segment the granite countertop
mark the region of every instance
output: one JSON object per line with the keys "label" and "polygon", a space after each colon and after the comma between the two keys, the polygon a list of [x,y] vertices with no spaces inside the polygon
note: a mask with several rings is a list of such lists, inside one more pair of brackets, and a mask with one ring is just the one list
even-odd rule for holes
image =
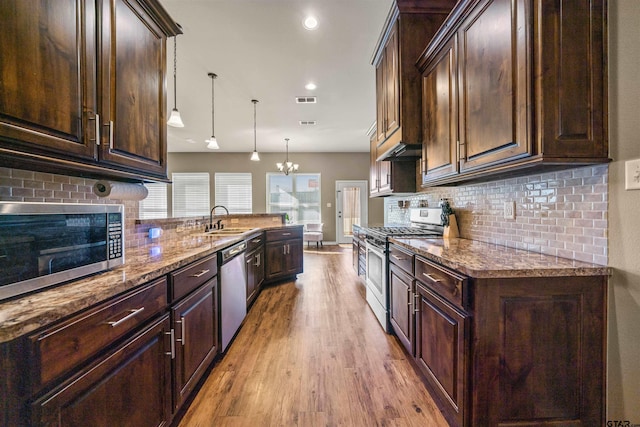
{"label": "granite countertop", "polygon": [[169,240],[137,248],[127,248],[125,254],[125,265],[111,270],[46,289],[14,299],[0,302],[0,343],[6,342],[89,307],[148,282],[251,236],[259,229],[265,230],[286,227],[286,225],[275,225],[271,227],[262,227],[237,235],[227,235],[209,236],[202,233],[190,234],[175,240]]}
{"label": "granite countertop", "polygon": [[471,277],[480,278],[548,277],[610,275],[610,268],[605,266],[516,249],[494,244],[458,238],[454,239],[396,238],[391,238],[390,242],[394,243],[424,257]]}

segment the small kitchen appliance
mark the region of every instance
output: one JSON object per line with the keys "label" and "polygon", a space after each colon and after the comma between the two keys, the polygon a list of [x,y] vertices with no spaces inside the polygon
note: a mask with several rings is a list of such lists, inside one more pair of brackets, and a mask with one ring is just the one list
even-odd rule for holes
{"label": "small kitchen appliance", "polygon": [[16,296],[119,266],[124,264],[124,205],[59,204],[55,203],[0,202],[0,294],[0,300]]}

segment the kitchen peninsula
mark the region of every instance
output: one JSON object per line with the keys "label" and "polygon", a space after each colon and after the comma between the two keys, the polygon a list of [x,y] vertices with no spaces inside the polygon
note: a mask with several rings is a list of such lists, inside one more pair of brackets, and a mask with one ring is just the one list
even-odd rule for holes
{"label": "kitchen peninsula", "polygon": [[[0,408],[0,425],[46,425],[54,419],[79,420],[111,420],[116,424],[130,424],[143,419],[145,425],[166,425],[174,418],[220,350],[219,264],[218,253],[235,244],[242,243],[253,248],[253,256],[260,248],[275,246],[289,248],[258,262],[268,272],[269,261],[293,265],[292,269],[266,277],[265,283],[293,277],[302,271],[302,226],[262,222],[262,227],[249,226],[246,231],[233,234],[209,234],[194,229],[172,238],[127,249],[125,266],[0,303],[0,392],[5,397]],[[114,388],[127,392],[105,400],[105,393],[112,393]],[[130,411],[116,411],[119,404],[126,404]],[[106,414],[97,409],[106,402],[108,407]],[[119,418],[128,416],[126,422]]]}

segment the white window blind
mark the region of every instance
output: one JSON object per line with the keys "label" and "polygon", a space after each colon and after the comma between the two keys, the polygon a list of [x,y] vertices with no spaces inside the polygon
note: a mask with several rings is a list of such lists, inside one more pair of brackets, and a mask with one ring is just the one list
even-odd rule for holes
{"label": "white window blind", "polygon": [[144,185],[148,190],[148,195],[145,199],[140,201],[139,206],[139,218],[144,219],[167,218],[167,184],[161,183],[148,183]]}
{"label": "white window blind", "polygon": [[209,173],[172,173],[172,179],[173,183],[172,188],[173,217],[204,216],[209,216],[209,210],[210,193],[209,184]]}
{"label": "white window blind", "polygon": [[252,177],[251,173],[215,173],[214,177],[215,181],[215,204],[224,206],[228,209],[230,213],[252,213]]}

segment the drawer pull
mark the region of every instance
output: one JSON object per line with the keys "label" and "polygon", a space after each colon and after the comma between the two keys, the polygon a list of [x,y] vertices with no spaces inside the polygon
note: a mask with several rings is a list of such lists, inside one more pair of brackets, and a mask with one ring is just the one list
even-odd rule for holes
{"label": "drawer pull", "polygon": [[434,282],[440,282],[444,281],[444,279],[440,279],[430,274],[425,273],[423,272],[422,274],[429,279]]}
{"label": "drawer pull", "polygon": [[282,233],[282,236],[289,236],[292,234],[288,232],[286,233]]}
{"label": "drawer pull", "polygon": [[134,317],[138,314],[142,312],[144,309],[144,307],[141,307],[137,309],[131,309],[129,314],[116,321],[112,321],[106,322],[113,327],[116,327],[126,321]]}
{"label": "drawer pull", "polygon": [[200,277],[204,275],[210,271],[209,269],[204,269],[206,270],[201,270],[201,271],[190,276],[191,277],[199,278]]}
{"label": "drawer pull", "polygon": [[403,257],[399,257],[395,255],[391,255],[393,258],[399,261],[400,261],[407,259]]}
{"label": "drawer pull", "polygon": [[258,238],[251,241],[253,243],[259,243],[262,241],[260,240],[262,239]]}

